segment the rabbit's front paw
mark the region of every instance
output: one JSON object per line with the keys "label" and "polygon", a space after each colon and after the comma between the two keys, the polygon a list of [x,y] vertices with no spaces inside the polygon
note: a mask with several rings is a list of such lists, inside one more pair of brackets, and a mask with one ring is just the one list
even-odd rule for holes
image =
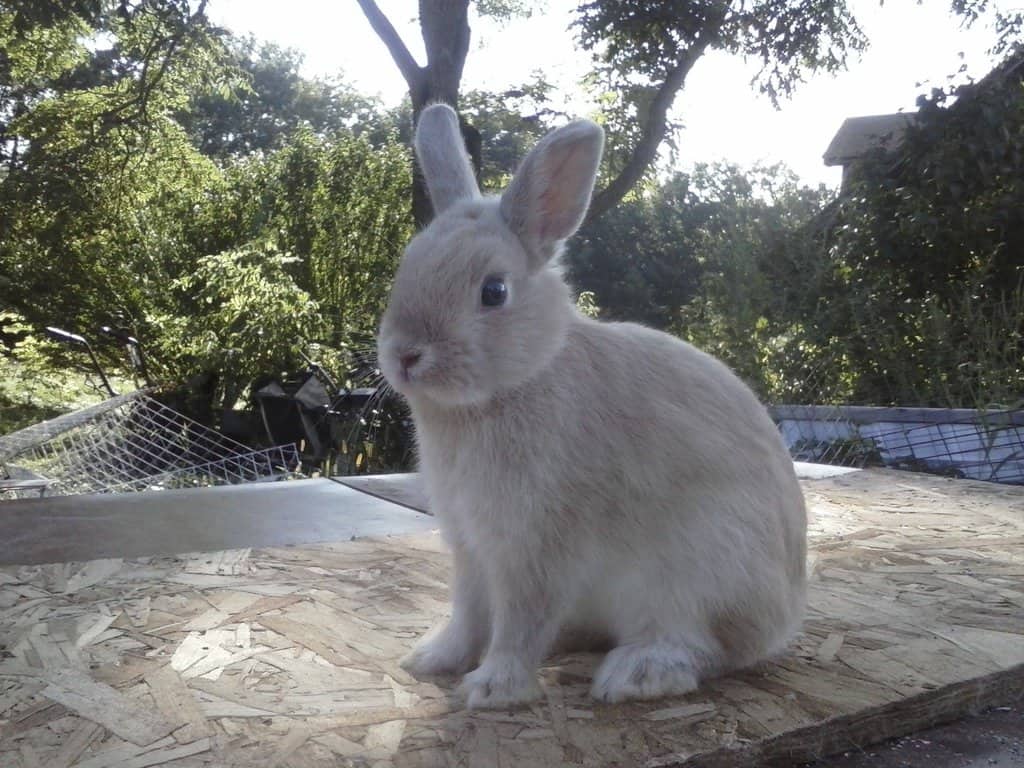
{"label": "rabbit's front paw", "polygon": [[421,639],[409,654],[400,660],[400,666],[411,674],[426,676],[461,674],[472,668],[479,658],[479,653],[473,640],[467,633],[458,631],[450,622],[445,628]]}
{"label": "rabbit's front paw", "polygon": [[541,698],[541,690],[537,682],[535,672],[518,659],[510,655],[503,654],[487,657],[479,668],[464,677],[460,690],[466,695],[468,709],[490,709],[511,708],[529,703]]}
{"label": "rabbit's front paw", "polygon": [[662,644],[633,644],[616,647],[609,652],[597,670],[591,689],[591,696],[598,700],[611,703],[634,699],[649,699],[663,696],[682,695],[697,688],[698,678],[692,654],[684,647]]}

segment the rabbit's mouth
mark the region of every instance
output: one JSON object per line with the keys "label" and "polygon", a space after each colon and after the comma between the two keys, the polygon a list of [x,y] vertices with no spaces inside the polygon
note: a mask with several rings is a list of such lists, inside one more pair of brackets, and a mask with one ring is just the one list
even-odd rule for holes
{"label": "rabbit's mouth", "polygon": [[428,400],[446,407],[478,404],[494,395],[486,385],[482,386],[474,372],[480,367],[471,344],[457,338],[447,337],[439,340],[391,341],[381,351],[382,371],[393,388],[407,398]]}
{"label": "rabbit's mouth", "polygon": [[420,367],[404,368],[399,365],[393,379],[388,377],[394,389],[407,398],[413,400],[425,399],[444,407],[476,405],[489,399],[494,393],[482,389],[473,383],[472,378],[467,371],[438,364],[433,364]]}

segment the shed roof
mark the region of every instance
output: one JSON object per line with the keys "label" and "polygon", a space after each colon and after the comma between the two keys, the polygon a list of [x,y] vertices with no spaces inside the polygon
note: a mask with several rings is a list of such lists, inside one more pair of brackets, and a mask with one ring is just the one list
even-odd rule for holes
{"label": "shed roof", "polygon": [[903,139],[907,126],[916,120],[915,115],[906,113],[896,113],[884,115],[853,117],[846,119],[823,155],[826,166],[846,165],[851,161],[863,157],[875,149],[893,150],[899,146]]}

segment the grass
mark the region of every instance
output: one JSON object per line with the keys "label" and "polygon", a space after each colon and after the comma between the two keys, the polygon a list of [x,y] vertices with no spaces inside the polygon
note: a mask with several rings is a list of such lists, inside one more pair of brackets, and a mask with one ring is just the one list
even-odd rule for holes
{"label": "grass", "polygon": [[[61,414],[103,401],[110,396],[98,387],[92,378],[73,370],[58,371],[29,367],[16,361],[0,359],[0,435],[4,435]],[[130,380],[112,379],[111,383],[116,390],[123,392],[131,391],[134,387]]]}

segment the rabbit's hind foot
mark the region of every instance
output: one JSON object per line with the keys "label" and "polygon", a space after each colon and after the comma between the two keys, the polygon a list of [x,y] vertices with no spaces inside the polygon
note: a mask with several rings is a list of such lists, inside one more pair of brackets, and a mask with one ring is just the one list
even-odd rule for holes
{"label": "rabbit's hind foot", "polygon": [[598,668],[591,689],[591,696],[596,700],[611,703],[634,699],[647,699],[685,694],[696,689],[699,682],[698,667],[693,653],[684,646],[661,642],[648,643],[632,643],[618,646],[608,653]]}

